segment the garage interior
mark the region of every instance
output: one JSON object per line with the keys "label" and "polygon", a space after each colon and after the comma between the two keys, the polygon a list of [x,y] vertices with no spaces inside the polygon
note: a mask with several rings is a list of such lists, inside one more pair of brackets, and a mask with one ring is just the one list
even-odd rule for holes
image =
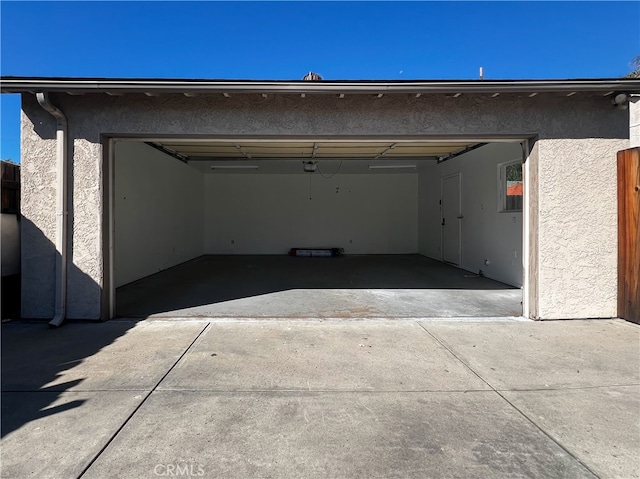
{"label": "garage interior", "polygon": [[[521,316],[522,312],[522,146],[519,141],[380,139],[229,139],[152,138],[116,141],[113,154],[114,285],[117,317],[135,318],[158,317],[184,318],[445,318]],[[291,248],[339,248],[344,255],[329,257],[290,257]],[[519,179],[507,174],[508,168],[520,170]]]}

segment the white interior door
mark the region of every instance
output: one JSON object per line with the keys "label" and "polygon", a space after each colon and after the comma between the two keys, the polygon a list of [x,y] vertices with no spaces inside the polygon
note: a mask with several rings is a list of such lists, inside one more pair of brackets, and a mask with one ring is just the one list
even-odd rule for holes
{"label": "white interior door", "polygon": [[462,218],[461,203],[461,174],[457,173],[446,177],[442,179],[442,203],[441,207],[442,215],[442,257],[443,261],[456,265],[460,265],[461,261],[461,222]]}

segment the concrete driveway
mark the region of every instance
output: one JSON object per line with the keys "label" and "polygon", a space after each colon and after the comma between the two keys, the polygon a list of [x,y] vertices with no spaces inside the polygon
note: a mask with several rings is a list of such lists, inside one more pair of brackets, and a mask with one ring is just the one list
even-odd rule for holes
{"label": "concrete driveway", "polygon": [[410,478],[521,478],[640,478],[640,327],[620,320],[545,322],[513,321],[390,321],[300,322],[290,321],[159,321],[115,321],[98,324],[70,324],[53,331],[44,324],[14,323],[2,324],[2,477],[73,478],[131,477],[280,478]]}

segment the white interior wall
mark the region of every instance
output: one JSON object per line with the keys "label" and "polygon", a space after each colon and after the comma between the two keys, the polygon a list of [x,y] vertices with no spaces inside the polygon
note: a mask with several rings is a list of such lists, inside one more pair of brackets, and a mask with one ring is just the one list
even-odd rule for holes
{"label": "white interior wall", "polygon": [[441,186],[441,173],[438,166],[434,160],[422,166],[419,176],[419,236],[418,241],[420,254],[434,259],[441,260],[441,212],[440,208]]}
{"label": "white interior wall", "polygon": [[205,253],[210,254],[286,254],[291,247],[343,247],[346,254],[417,254],[418,173],[388,174],[345,174],[326,179],[319,174],[244,174],[205,174]]}
{"label": "white interior wall", "polygon": [[441,260],[441,216],[439,203],[441,195],[441,178],[460,171],[462,179],[462,247],[461,268],[475,272],[482,270],[487,277],[516,286],[522,286],[522,212],[498,212],[498,164],[522,158],[521,146],[517,143],[492,143],[440,164],[430,164],[421,172],[419,180],[419,253],[435,259]]}
{"label": "white interior wall", "polygon": [[187,165],[143,143],[133,142],[118,142],[115,148],[115,259],[115,283],[117,287],[194,258],[203,254],[203,174]]}
{"label": "white interior wall", "polygon": [[204,174],[142,143],[123,142],[116,144],[115,191],[116,212],[115,283],[119,286],[204,254],[284,254],[292,247],[343,247],[346,254],[420,254],[441,260],[440,194],[442,177],[455,172],[462,172],[462,202],[463,214],[461,267],[470,271],[483,270],[487,277],[517,286],[522,283],[522,212],[498,213],[498,164],[522,157],[519,144],[491,144],[442,164],[429,163],[420,167],[420,173],[397,173],[342,174],[326,180],[319,174],[275,174],[243,173]]}

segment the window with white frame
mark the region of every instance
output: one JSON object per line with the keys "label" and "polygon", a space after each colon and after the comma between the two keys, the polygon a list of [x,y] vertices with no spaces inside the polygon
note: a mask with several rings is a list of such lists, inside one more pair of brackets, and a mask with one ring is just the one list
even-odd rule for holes
{"label": "window with white frame", "polygon": [[505,212],[523,211],[523,162],[519,160],[498,165],[499,184],[499,212]]}

